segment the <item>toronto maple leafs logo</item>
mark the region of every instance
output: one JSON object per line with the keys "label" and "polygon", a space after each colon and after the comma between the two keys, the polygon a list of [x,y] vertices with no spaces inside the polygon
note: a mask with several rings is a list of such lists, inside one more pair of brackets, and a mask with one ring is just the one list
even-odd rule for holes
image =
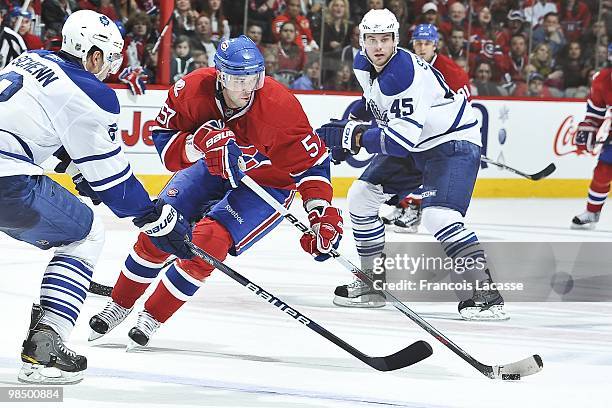
{"label": "toronto maple leafs logo", "polygon": [[387,113],[385,112],[381,112],[381,111],[377,105],[373,100],[368,100],[368,107],[369,109],[372,113],[375,119],[380,126],[385,126],[388,124],[388,120]]}
{"label": "toronto maple leafs logo", "polygon": [[100,18],[99,18],[102,25],[107,26],[110,24],[110,21],[108,17],[106,16],[100,16]]}

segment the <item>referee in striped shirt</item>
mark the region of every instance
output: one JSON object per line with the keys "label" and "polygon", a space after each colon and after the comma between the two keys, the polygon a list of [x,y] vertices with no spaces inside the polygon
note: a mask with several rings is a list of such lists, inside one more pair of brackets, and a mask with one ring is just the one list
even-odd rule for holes
{"label": "referee in striped shirt", "polygon": [[3,24],[0,27],[0,69],[4,68],[8,63],[26,50],[26,46],[21,36],[16,32]]}

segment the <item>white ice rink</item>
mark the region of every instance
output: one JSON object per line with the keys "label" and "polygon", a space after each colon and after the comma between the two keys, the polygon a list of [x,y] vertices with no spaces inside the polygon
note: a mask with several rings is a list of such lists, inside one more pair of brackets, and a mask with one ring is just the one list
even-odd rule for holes
{"label": "white ice rink", "polygon": [[[417,407],[612,408],[612,303],[524,303],[506,304],[512,318],[505,322],[465,322],[458,319],[455,303],[408,303],[411,307],[484,364],[504,364],[538,353],[543,357],[544,371],[516,382],[490,381],[389,305],[380,310],[357,310],[334,307],[331,302],[334,286],[350,281],[352,276],[333,261],[319,264],[311,260],[299,247],[297,231],[284,223],[238,259],[229,257],[227,263],[232,267],[368,355],[388,355],[421,338],[433,345],[434,355],[415,366],[388,373],[377,372],[260,299],[217,270],[195,296],[157,332],[148,350],[126,354],[127,332],[136,318],[136,314],[93,346],[87,343],[88,319],[103,308],[106,299],[90,295],[68,345],[88,358],[89,367],[84,382],[64,388],[64,403],[54,406],[83,408],[104,407],[247,407],[251,408],[320,407]],[[612,241],[612,208],[604,209],[597,231],[577,232],[568,228],[571,217],[584,209],[583,200],[474,200],[467,219],[482,240],[535,241]],[[0,309],[0,387],[17,384],[20,346],[26,331],[31,303],[37,299],[42,271],[52,255],[1,235]],[[108,211],[103,211],[107,235],[105,248],[94,277],[100,283],[112,284],[137,233],[129,221],[117,221]],[[348,231],[339,249],[351,258],[356,258],[351,235]],[[424,232],[415,236],[395,235],[390,239],[432,240]],[[300,202],[291,207],[301,213]],[[143,298],[135,307],[142,308]]]}

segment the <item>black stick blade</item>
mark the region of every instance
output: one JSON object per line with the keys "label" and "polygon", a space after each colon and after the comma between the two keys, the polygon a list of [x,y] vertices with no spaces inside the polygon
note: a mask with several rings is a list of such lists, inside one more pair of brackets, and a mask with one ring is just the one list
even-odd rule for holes
{"label": "black stick blade", "polygon": [[548,176],[553,173],[556,169],[555,163],[551,163],[551,164],[541,171],[530,176],[531,179],[535,181],[539,180]]}
{"label": "black stick blade", "polygon": [[89,290],[90,293],[102,296],[109,297],[110,297],[112,292],[113,288],[112,286],[108,286],[97,283],[95,281],[91,281],[90,285]]}
{"label": "black stick blade", "polygon": [[431,356],[433,352],[431,345],[425,341],[420,340],[391,355],[384,357],[373,357],[369,363],[370,366],[380,371],[391,371],[403,368],[419,362]]}

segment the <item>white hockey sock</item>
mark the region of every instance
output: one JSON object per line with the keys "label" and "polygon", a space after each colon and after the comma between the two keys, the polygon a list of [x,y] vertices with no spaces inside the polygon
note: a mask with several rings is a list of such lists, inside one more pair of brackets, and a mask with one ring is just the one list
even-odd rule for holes
{"label": "white hockey sock", "polygon": [[86,297],[91,280],[93,271],[78,259],[65,256],[56,255],[49,263],[43,277],[40,295],[40,302],[45,314],[40,323],[51,326],[60,336],[66,342],[74,326]]}

